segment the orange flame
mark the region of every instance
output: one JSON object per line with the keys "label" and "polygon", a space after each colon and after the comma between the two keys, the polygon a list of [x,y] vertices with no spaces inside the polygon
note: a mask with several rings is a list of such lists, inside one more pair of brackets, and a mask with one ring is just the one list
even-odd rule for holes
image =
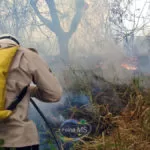
{"label": "orange flame", "polygon": [[128,70],[137,70],[137,67],[126,64],[121,64],[122,67]]}

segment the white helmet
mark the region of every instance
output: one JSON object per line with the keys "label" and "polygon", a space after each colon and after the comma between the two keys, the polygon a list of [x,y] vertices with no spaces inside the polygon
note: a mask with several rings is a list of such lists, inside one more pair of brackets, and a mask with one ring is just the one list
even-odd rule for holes
{"label": "white helmet", "polygon": [[2,34],[4,35],[0,35],[0,41],[3,42],[1,41],[6,42],[5,40],[8,40],[12,42],[10,43],[17,45],[15,44],[20,45],[19,41],[13,36],[9,34]]}

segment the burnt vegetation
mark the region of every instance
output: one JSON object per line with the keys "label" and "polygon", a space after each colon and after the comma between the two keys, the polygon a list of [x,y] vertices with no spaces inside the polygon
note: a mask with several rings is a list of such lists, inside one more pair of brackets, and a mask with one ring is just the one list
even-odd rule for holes
{"label": "burnt vegetation", "polygon": [[[92,73],[92,75],[88,73],[82,72],[82,76],[78,71],[72,70],[73,72],[66,74],[68,75],[67,79],[69,80],[69,75],[75,80],[70,83],[68,80],[69,86],[65,89],[67,90],[83,94],[88,95],[90,103],[86,104],[79,107],[73,105],[69,110],[70,118],[77,119],[77,120],[84,119],[90,124],[92,125],[92,130],[90,134],[82,139],[78,142],[74,144],[74,149],[99,150],[121,150],[123,149],[128,150],[132,150],[134,149],[139,150],[144,149],[146,150],[150,148],[150,103],[149,99],[150,99],[149,89],[142,86],[140,77],[133,78],[129,84],[121,84],[105,81],[105,78],[99,77]],[[98,89],[95,91],[92,89]]]}

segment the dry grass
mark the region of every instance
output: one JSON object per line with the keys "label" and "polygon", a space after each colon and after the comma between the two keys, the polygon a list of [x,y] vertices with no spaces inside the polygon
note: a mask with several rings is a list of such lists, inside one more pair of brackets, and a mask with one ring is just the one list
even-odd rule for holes
{"label": "dry grass", "polygon": [[[74,81],[70,80],[69,85],[69,90],[74,90],[78,92],[86,93],[90,98],[91,104],[89,107],[82,107],[78,109],[75,107],[70,109],[72,113],[71,117],[77,119],[84,119],[92,125],[92,130],[91,134],[87,137],[82,139],[78,142],[74,144],[74,150],[150,150],[150,89],[146,89],[146,90],[142,87],[140,82],[140,78],[134,78],[131,83],[127,85],[123,84],[109,83],[99,76],[95,78],[95,74],[91,73],[90,74],[83,72],[84,76],[79,76],[79,73],[77,73],[73,70],[71,77]],[[123,107],[121,110],[121,112],[117,111],[117,114],[110,111],[110,108],[117,107],[117,102],[115,107],[114,105],[110,106],[106,104],[101,104],[101,99],[105,98],[109,99],[111,97],[115,95],[110,92],[110,89],[116,93],[120,100]],[[96,83],[108,85],[109,89],[106,89],[103,94],[99,93],[97,95],[93,96],[91,92],[92,79],[96,79]],[[68,77],[68,72],[67,75]]]}
{"label": "dry grass", "polygon": [[128,104],[125,108],[120,115],[114,116],[110,115],[110,113],[108,113],[103,117],[108,118],[108,114],[110,119],[109,125],[111,124],[115,124],[114,128],[112,128],[111,132],[107,133],[107,129],[103,131],[103,133],[95,136],[94,135],[89,135],[89,137],[83,139],[78,143],[76,144],[74,149],[77,150],[81,149],[84,150],[149,150],[150,148],[150,96],[150,90],[144,91],[140,91],[142,90],[134,89],[137,90],[133,93],[137,93],[134,96],[132,95],[129,96]]}

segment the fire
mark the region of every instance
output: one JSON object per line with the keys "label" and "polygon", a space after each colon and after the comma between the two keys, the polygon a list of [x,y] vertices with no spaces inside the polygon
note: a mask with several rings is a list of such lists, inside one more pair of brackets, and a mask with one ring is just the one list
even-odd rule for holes
{"label": "fire", "polygon": [[122,67],[128,70],[137,70],[137,67],[126,64],[121,64]]}

